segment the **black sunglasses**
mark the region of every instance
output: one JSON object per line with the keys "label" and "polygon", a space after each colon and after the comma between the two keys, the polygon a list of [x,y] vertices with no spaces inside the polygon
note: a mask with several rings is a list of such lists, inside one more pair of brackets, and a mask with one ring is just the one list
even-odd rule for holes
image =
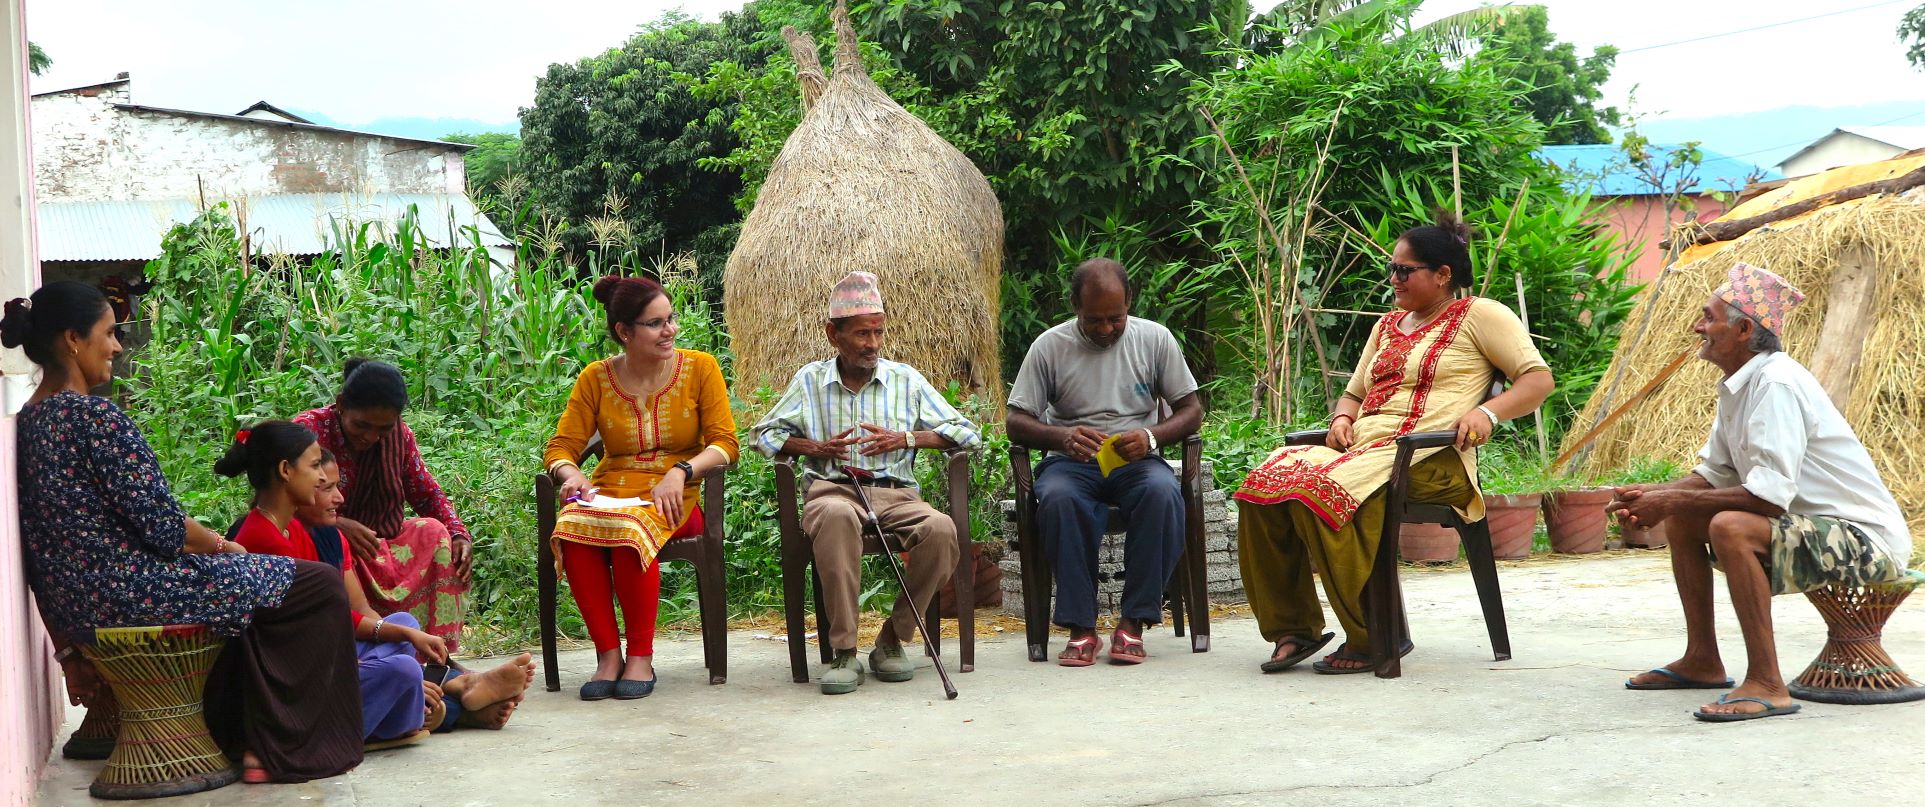
{"label": "black sunglasses", "polygon": [[1394,276],[1397,281],[1407,281],[1414,272],[1421,271],[1435,271],[1435,267],[1405,265],[1392,261],[1387,266],[1389,273]]}

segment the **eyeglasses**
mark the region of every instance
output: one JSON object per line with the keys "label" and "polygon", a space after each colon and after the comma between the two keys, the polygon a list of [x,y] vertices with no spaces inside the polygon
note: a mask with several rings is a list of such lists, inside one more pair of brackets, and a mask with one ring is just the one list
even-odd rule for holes
{"label": "eyeglasses", "polygon": [[1397,281],[1407,281],[1412,274],[1418,271],[1435,271],[1434,267],[1405,265],[1392,261],[1387,266],[1389,273],[1394,276]]}
{"label": "eyeglasses", "polygon": [[675,325],[679,323],[678,315],[672,314],[666,317],[634,321],[629,324],[654,331],[659,331],[670,325]]}

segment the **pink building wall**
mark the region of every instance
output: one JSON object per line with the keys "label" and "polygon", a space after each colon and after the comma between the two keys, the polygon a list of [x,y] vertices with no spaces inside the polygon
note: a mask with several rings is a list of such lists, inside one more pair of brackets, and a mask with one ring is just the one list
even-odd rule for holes
{"label": "pink building wall", "polygon": [[1664,197],[1652,195],[1609,197],[1598,200],[1598,208],[1593,215],[1593,220],[1606,225],[1617,237],[1625,249],[1643,247],[1629,273],[1631,282],[1643,284],[1653,281],[1663,269],[1665,252],[1663,242],[1673,226],[1694,218],[1703,224],[1722,216],[1725,204],[1711,195],[1699,195],[1685,198],[1680,208],[1667,212],[1663,203]]}
{"label": "pink building wall", "polygon": [[[64,713],[59,674],[26,584],[23,551],[17,515],[14,412],[23,391],[33,388],[28,366],[16,351],[0,357],[6,376],[0,380],[0,804],[23,805],[31,803]],[[34,244],[31,155],[28,143],[28,97],[23,0],[6,0],[0,7],[0,102],[11,112],[0,119],[0,300],[26,295],[40,283]]]}

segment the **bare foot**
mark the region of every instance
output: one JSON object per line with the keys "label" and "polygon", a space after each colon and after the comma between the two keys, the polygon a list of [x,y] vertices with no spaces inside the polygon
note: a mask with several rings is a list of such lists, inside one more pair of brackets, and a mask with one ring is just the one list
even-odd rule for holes
{"label": "bare foot", "polygon": [[523,696],[519,696],[485,706],[480,709],[465,711],[457,720],[457,726],[490,730],[499,730],[503,728],[519,705]]}
{"label": "bare foot", "polygon": [[[1727,682],[1727,675],[1720,659],[1701,660],[1685,657],[1666,665],[1661,669],[1667,669],[1690,682]],[[1628,682],[1640,686],[1673,684],[1677,682],[1659,673],[1647,671],[1631,677]]]}
{"label": "bare foot", "polygon": [[1793,704],[1793,700],[1786,689],[1781,686],[1775,687],[1747,680],[1726,695],[1723,699],[1731,702],[1724,703],[1712,702],[1701,707],[1701,711],[1707,714],[1739,714],[1764,712],[1768,709],[1755,702],[1734,700],[1743,697],[1756,698],[1769,702],[1772,708],[1784,708]]}
{"label": "bare foot", "polygon": [[515,697],[525,691],[533,678],[533,666],[531,653],[524,653],[510,661],[484,673],[471,673],[458,679],[475,679],[463,688],[459,696],[464,709],[474,710]]}

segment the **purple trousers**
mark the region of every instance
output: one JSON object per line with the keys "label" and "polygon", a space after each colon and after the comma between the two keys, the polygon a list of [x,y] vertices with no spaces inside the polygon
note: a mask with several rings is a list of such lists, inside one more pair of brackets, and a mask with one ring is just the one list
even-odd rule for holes
{"label": "purple trousers", "polygon": [[[385,740],[408,735],[422,728],[424,717],[423,668],[416,658],[415,647],[406,641],[388,642],[357,641],[356,646],[362,707],[364,741]],[[399,612],[386,617],[387,624],[419,629],[419,622],[407,612]]]}

